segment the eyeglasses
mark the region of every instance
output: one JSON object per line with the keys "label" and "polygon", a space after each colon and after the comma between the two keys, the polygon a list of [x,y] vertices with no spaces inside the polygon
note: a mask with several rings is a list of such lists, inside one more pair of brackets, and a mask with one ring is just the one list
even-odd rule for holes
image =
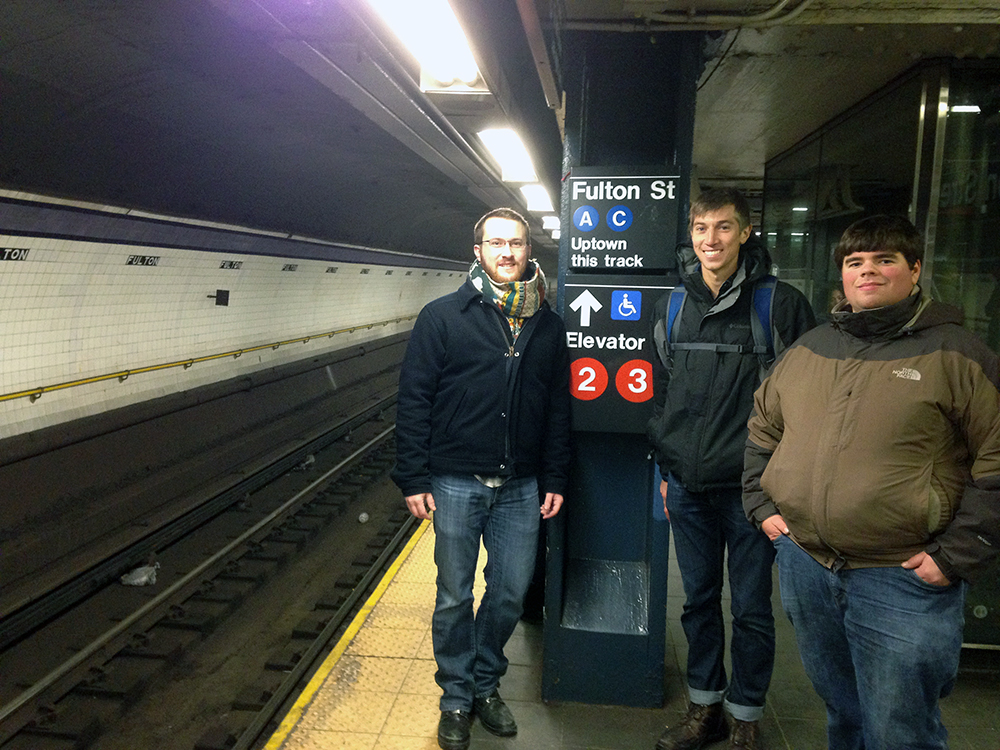
{"label": "eyeglasses", "polygon": [[487,244],[494,249],[500,249],[507,245],[513,250],[523,249],[527,244],[526,240],[519,238],[506,239],[500,238],[492,238],[487,240]]}

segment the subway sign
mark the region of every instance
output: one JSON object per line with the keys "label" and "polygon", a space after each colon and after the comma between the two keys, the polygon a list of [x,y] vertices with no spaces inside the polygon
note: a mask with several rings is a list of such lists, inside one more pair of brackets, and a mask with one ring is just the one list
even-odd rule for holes
{"label": "subway sign", "polygon": [[571,389],[574,429],[584,431],[644,433],[647,421],[652,416],[652,358],[655,354],[650,340],[652,310],[657,299],[669,290],[665,277],[653,277],[587,274],[567,276],[564,288],[566,306],[564,314],[571,365]]}
{"label": "subway sign", "polygon": [[570,272],[628,273],[654,273],[674,268],[676,264],[674,252],[676,241],[677,215],[680,204],[680,172],[657,173],[656,169],[590,168],[574,168],[569,178],[569,240],[568,265]]}

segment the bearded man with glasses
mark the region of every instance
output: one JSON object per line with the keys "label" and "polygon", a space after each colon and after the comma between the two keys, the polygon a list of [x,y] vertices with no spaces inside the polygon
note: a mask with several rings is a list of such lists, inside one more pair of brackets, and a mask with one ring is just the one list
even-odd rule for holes
{"label": "bearded man with glasses", "polygon": [[[564,325],[545,300],[545,278],[539,265],[530,258],[529,227],[524,217],[510,208],[497,208],[483,216],[474,227],[474,260],[465,283],[455,292],[426,304],[414,325],[402,367],[397,405],[397,462],[392,474],[413,516],[434,521],[437,594],[432,626],[437,682],[443,691],[437,741],[443,750],[465,750],[469,746],[471,721],[476,716],[487,731],[499,736],[516,735],[517,725],[497,690],[508,663],[502,651],[521,615],[524,597],[533,573],[540,519],[554,517],[562,505],[570,458],[569,358]],[[478,610],[474,612],[473,582],[481,543],[487,549],[486,589]]]}

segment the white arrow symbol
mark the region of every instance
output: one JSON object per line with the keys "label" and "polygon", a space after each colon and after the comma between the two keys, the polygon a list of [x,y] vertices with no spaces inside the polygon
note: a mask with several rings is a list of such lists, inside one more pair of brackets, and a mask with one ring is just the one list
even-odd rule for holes
{"label": "white arrow symbol", "polygon": [[574,311],[580,311],[580,323],[581,327],[589,327],[590,323],[591,313],[602,309],[601,303],[595,298],[588,288],[570,304],[570,308]]}

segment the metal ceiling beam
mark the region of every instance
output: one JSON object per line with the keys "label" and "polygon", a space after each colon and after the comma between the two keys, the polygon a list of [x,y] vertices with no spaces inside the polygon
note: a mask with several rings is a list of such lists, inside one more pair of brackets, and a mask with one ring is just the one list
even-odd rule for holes
{"label": "metal ceiling beam", "polygon": [[545,98],[550,109],[559,110],[563,104],[561,95],[558,89],[552,69],[535,0],[516,0],[517,6],[533,57]]}
{"label": "metal ceiling beam", "polygon": [[302,18],[286,19],[287,4],[263,0],[257,0],[238,6],[218,0],[212,2],[246,24],[268,34],[273,48],[321,84],[347,101],[372,121],[452,181],[462,186],[488,206],[515,205],[524,210],[524,198],[501,180],[494,167],[473,148],[436,107],[380,38],[373,18],[363,15],[355,6],[349,9],[365,39],[351,42],[340,39],[308,38],[294,27]]}

